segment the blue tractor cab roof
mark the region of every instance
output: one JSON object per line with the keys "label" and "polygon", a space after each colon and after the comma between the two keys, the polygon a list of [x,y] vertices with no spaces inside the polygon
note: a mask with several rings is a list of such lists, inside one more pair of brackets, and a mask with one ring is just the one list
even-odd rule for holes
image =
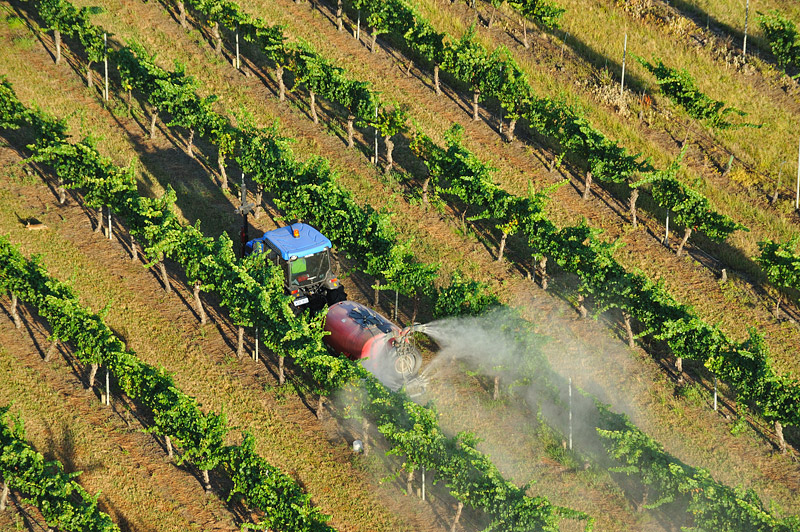
{"label": "blue tractor cab roof", "polygon": [[[303,223],[297,223],[269,231],[262,236],[247,243],[247,247],[252,251],[254,242],[268,240],[272,247],[279,252],[283,260],[288,260],[292,257],[306,257],[332,247],[330,240],[313,227]],[[295,229],[298,236],[294,236]]]}

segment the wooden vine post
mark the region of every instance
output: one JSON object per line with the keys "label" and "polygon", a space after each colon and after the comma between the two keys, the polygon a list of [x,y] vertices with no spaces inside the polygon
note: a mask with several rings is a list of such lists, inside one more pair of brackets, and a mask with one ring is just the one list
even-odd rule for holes
{"label": "wooden vine post", "polygon": [[193,143],[195,132],[194,128],[189,129],[189,134],[187,140],[187,145],[186,152],[189,157],[194,159],[196,157],[195,156],[193,152]]}
{"label": "wooden vine post", "polygon": [[264,187],[263,183],[256,183],[255,187],[256,191],[254,202],[253,216],[257,219],[261,216],[263,210],[262,203]]}
{"label": "wooden vine post", "polygon": [[780,449],[783,454],[786,454],[787,450],[787,445],[784,436],[783,431],[783,427],[780,421],[775,421],[774,424],[775,431],[778,439]]}
{"label": "wooden vine post", "polygon": [[133,235],[131,233],[130,235],[130,239],[131,257],[131,261],[135,261],[138,260],[138,245],[135,240]]}
{"label": "wooden vine post", "polygon": [[631,316],[628,312],[624,311],[622,313],[627,337],[628,345],[631,349],[635,347],[634,335],[632,329]]}
{"label": "wooden vine post", "polygon": [[66,188],[64,187],[64,183],[63,178],[59,176],[58,178],[57,187],[58,200],[60,205],[64,205],[66,201]]}
{"label": "wooden vine post", "polygon": [[501,262],[503,257],[505,247],[508,234],[507,232],[503,231],[502,234],[501,240],[498,253],[497,262]]}
{"label": "wooden vine post", "polygon": [[2,482],[2,491],[0,494],[0,512],[5,511],[7,504],[7,500],[9,492],[8,482]]}
{"label": "wooden vine post", "polygon": [[240,325],[238,326],[237,345],[237,358],[242,358],[244,351],[244,326]]}
{"label": "wooden vine post", "polygon": [[547,265],[547,256],[542,256],[539,261],[537,265],[541,281],[541,288],[546,291],[548,287],[548,278],[546,269]]}
{"label": "wooden vine post", "polygon": [[355,116],[350,112],[347,117],[347,126],[348,144],[348,148],[352,148],[354,145],[354,124]]}
{"label": "wooden vine post", "polygon": [[94,386],[95,380],[96,375],[99,368],[99,364],[93,363],[90,366],[90,372],[88,380],[88,387],[91,388]]}
{"label": "wooden vine post", "polygon": [[690,227],[686,227],[685,229],[684,236],[681,242],[680,243],[676,253],[676,256],[681,256],[683,249],[692,233],[692,228]]}
{"label": "wooden vine post", "polygon": [[103,210],[102,206],[95,212],[96,218],[96,224],[94,230],[95,233],[99,233],[102,231],[103,225]]}
{"label": "wooden vine post", "polygon": [[61,46],[62,38],[60,30],[56,29],[54,31],[54,37],[56,50],[56,54],[55,63],[56,65],[60,64],[61,60]]}
{"label": "wooden vine post", "polygon": [[318,125],[319,121],[316,109],[316,103],[315,96],[316,96],[314,91],[309,91],[310,93],[310,109],[312,116],[313,122]]}
{"label": "wooden vine post", "polygon": [[201,286],[201,282],[199,280],[195,280],[193,287],[193,292],[196,309],[199,316],[201,325],[205,325],[207,322],[207,315],[204,309],[202,301],[200,297]]}
{"label": "wooden vine post", "polygon": [[276,66],[275,74],[279,87],[279,101],[283,102],[285,99],[286,88],[283,76],[284,74],[284,67],[281,63]]}
{"label": "wooden vine post", "polygon": [[[509,119],[508,127],[505,132],[501,131],[501,133],[504,133],[506,142],[512,143],[515,139],[515,129],[518,119],[516,116]],[[502,126],[503,122],[501,118],[500,123],[501,129],[502,131]]]}
{"label": "wooden vine post", "polygon": [[183,0],[177,0],[176,4],[178,8],[179,14],[179,19],[181,27],[188,30],[188,25],[187,23],[185,5]]}
{"label": "wooden vine post", "polygon": [[46,363],[50,361],[52,356],[58,349],[59,341],[57,338],[53,338],[51,344],[48,348],[43,359]]}
{"label": "wooden vine post", "polygon": [[215,52],[222,54],[222,38],[221,38],[219,22],[215,22],[212,28],[212,33],[215,43]]}
{"label": "wooden vine post", "polygon": [[637,219],[637,209],[636,204],[638,199],[639,193],[639,188],[632,188],[629,203],[632,222],[633,227],[635,228],[638,226]]}
{"label": "wooden vine post", "polygon": [[151,115],[151,119],[149,137],[151,140],[154,139],[156,132],[156,124],[158,116],[157,108],[153,107]]}
{"label": "wooden vine post", "polygon": [[463,502],[459,501],[458,502],[457,507],[454,519],[450,529],[450,532],[456,532],[456,528],[460,519],[462,513],[463,507]]}
{"label": "wooden vine post", "polygon": [[315,413],[318,420],[322,420],[324,412],[324,403],[325,397],[323,394],[319,394],[318,400]]}
{"label": "wooden vine post", "polygon": [[17,295],[12,293],[11,313],[15,326],[17,329],[21,328],[22,324],[18,311],[18,299]]}
{"label": "wooden vine post", "polygon": [[585,181],[585,186],[582,197],[583,200],[587,200],[589,198],[591,185],[592,183],[592,173],[591,171],[587,171]]}
{"label": "wooden vine post", "polygon": [[166,293],[171,293],[172,291],[171,283],[166,270],[164,255],[160,253],[159,258],[159,267],[162,279],[165,289]]}
{"label": "wooden vine post", "polygon": [[523,32],[523,44],[526,50],[530,48],[530,44],[528,39],[527,30],[527,23],[525,15],[521,15],[520,17],[520,21],[522,26]]}
{"label": "wooden vine post", "polygon": [[782,302],[783,296],[783,294],[778,289],[774,310],[774,315],[775,319],[778,319],[780,315],[780,307]]}
{"label": "wooden vine post", "polygon": [[424,205],[429,205],[429,188],[431,179],[431,175],[430,170],[428,170],[424,179],[422,186],[422,197]]}
{"label": "wooden vine post", "polygon": [[386,148],[387,158],[387,164],[385,168],[385,173],[389,174],[393,166],[393,157],[394,143],[391,138],[391,135],[387,135],[383,137]]}
{"label": "wooden vine post", "polygon": [[579,305],[578,309],[581,317],[582,319],[586,319],[588,315],[588,312],[584,304],[585,298],[582,294],[579,294],[577,300]]}

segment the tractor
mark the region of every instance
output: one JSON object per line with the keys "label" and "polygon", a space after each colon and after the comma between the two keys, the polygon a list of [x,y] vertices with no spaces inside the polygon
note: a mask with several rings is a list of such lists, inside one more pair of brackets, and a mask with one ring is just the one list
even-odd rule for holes
{"label": "tractor", "polygon": [[297,313],[307,309],[312,312],[318,312],[327,306],[325,329],[328,333],[323,340],[330,350],[359,362],[392,390],[404,388],[413,395],[423,392],[426,381],[418,376],[423,359],[412,340],[413,332],[422,332],[426,327],[418,324],[402,329],[383,316],[363,305],[347,299],[344,289],[332,270],[331,241],[313,227],[301,222],[267,232],[261,237],[247,242],[244,251],[246,255],[254,253],[267,253],[268,260],[281,267],[285,274],[284,283],[286,292],[294,297],[292,304]]}
{"label": "tractor", "polygon": [[284,272],[284,286],[287,294],[293,296],[292,306],[298,311],[308,309],[319,312],[326,304],[330,306],[338,302],[346,300],[346,294],[338,279],[333,272],[331,252],[332,245],[330,240],[310,225],[302,223],[294,223],[265,233],[262,237],[248,241],[245,247],[245,254],[258,253],[267,253],[268,260],[281,267]]}

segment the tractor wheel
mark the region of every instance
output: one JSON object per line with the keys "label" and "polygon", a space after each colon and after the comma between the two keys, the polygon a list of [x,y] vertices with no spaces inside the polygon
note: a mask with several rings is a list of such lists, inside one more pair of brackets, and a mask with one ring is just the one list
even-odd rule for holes
{"label": "tractor wheel", "polygon": [[414,351],[408,350],[400,353],[394,358],[394,362],[393,364],[395,372],[405,381],[409,380],[413,377],[417,375],[422,364],[422,359],[420,354]]}

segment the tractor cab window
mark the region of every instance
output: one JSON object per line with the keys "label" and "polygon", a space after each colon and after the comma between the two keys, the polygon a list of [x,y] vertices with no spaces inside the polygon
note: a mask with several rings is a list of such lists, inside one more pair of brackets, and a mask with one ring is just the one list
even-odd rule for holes
{"label": "tractor cab window", "polygon": [[326,275],[330,269],[330,263],[328,250],[310,256],[299,258],[289,261],[288,266],[289,282],[290,286],[304,286],[318,283],[324,280]]}

